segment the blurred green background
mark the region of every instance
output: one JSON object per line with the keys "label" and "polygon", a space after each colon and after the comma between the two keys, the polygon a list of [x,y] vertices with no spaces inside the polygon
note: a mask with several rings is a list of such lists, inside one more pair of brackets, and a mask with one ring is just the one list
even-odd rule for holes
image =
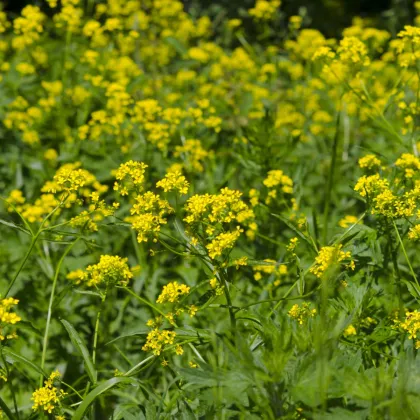
{"label": "blurred green background", "polygon": [[[343,28],[350,25],[353,17],[358,16],[371,19],[373,24],[378,27],[384,27],[396,33],[405,24],[411,23],[414,17],[414,0],[283,0],[281,8],[286,16],[299,14],[308,16],[307,21],[311,27],[319,29],[327,36],[338,36]],[[226,15],[230,17],[237,17],[255,4],[255,0],[183,0],[186,8],[193,13],[200,14],[207,13],[211,15]],[[12,15],[18,14],[23,7],[28,4],[38,5],[48,12],[48,8],[43,0],[0,0],[0,5]],[[82,0],[84,4],[89,0]]]}

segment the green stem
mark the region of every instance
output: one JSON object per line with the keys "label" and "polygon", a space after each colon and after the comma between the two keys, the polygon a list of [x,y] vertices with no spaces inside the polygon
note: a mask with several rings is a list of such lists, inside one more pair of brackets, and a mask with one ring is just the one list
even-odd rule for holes
{"label": "green stem", "polygon": [[325,413],[327,409],[327,394],[326,385],[327,381],[326,374],[326,350],[324,343],[324,335],[327,330],[327,316],[328,294],[328,278],[323,277],[321,280],[321,310],[320,319],[318,323],[318,332],[316,336],[316,342],[315,346],[317,355],[317,359],[319,370],[319,386],[322,408]]}
{"label": "green stem", "polygon": [[334,135],[332,152],[331,163],[328,178],[327,184],[326,197],[324,207],[324,212],[323,239],[323,243],[326,244],[327,240],[328,226],[330,205],[333,185],[336,169],[337,157],[338,153],[339,135],[339,130],[341,115],[341,109],[337,114],[335,135]]}
{"label": "green stem", "polygon": [[0,407],[3,411],[8,417],[11,420],[15,420],[15,417],[11,411],[1,397],[0,398]]}
{"label": "green stem", "polygon": [[127,287],[123,287],[123,289],[127,291],[129,293],[139,301],[147,305],[155,311],[161,315],[166,319],[166,314],[162,311],[155,305],[143,298],[139,296]]}
{"label": "green stem", "polygon": [[36,235],[32,237],[30,246],[24,258],[15,275],[9,285],[5,293],[4,297],[7,297],[9,293],[20,273],[24,267],[32,251],[39,236],[40,232],[39,230]]}
{"label": "green stem", "polygon": [[100,310],[98,312],[96,319],[94,335],[93,349],[92,354],[92,362],[95,367],[96,357],[96,353],[98,336],[100,319],[103,308],[104,303],[106,299],[107,292],[107,288],[102,298]]}
{"label": "green stem", "polygon": [[396,285],[398,298],[399,308],[399,318],[401,319],[402,316],[404,312],[404,306],[402,298],[401,283],[401,277],[397,259],[397,249],[394,250],[393,244],[393,240],[388,226],[388,224],[386,228],[387,230],[388,236],[391,255],[394,271],[394,275],[396,278]]}
{"label": "green stem", "polygon": [[[52,288],[49,302],[47,318],[44,336],[43,341],[43,346],[41,364],[41,369],[44,370],[45,363],[48,343],[48,338],[51,320],[52,311],[52,307],[54,299],[57,282],[62,263],[67,255],[73,247],[78,241],[80,239],[76,239],[73,243],[69,245],[61,257],[59,261],[54,275]],[[43,376],[41,374],[40,381],[40,386],[42,387],[43,380]]]}
{"label": "green stem", "polygon": [[[147,363],[149,361],[156,358],[158,356],[152,355],[145,359],[140,362],[128,371],[121,376],[129,376],[134,372],[140,367]],[[164,349],[163,349],[162,353],[164,353],[174,348],[179,345],[182,345],[194,342],[196,340],[194,337],[193,339],[189,339],[173,345],[169,346]]]}
{"label": "green stem", "polygon": [[151,360],[156,357],[155,355],[151,355],[136,365],[128,371],[122,375],[125,376],[129,376],[134,372],[140,367],[146,363],[150,360]]}
{"label": "green stem", "polygon": [[405,248],[397,227],[394,220],[393,221],[393,225],[395,230],[404,255],[410,271],[415,281],[418,288],[419,290],[420,288],[420,286],[416,275],[410,262]]}
{"label": "green stem", "polygon": [[268,318],[270,318],[280,305],[289,295],[296,286],[298,284],[299,280],[296,280],[294,283],[285,294],[278,302],[270,312],[268,315]]}
{"label": "green stem", "polygon": [[12,383],[12,379],[10,377],[10,372],[5,358],[2,351],[3,347],[2,346],[0,352],[3,363],[5,367],[7,379],[7,382],[11,392],[14,406],[15,413],[17,417],[18,420],[19,418],[19,412],[13,385]]}
{"label": "green stem", "polygon": [[231,324],[232,330],[236,330],[236,320],[235,313],[233,309],[232,300],[230,295],[228,283],[225,278],[224,275],[220,274],[220,278],[224,286],[224,291],[226,299],[228,306],[229,313]]}
{"label": "green stem", "polygon": [[30,246],[17,272],[9,285],[5,295],[6,298],[12,287],[27,261],[35,245],[38,238],[43,231],[43,227],[48,219],[64,204],[68,197],[68,195],[63,198],[63,199],[43,220],[36,234],[32,237]]}
{"label": "green stem", "polygon": [[241,311],[250,307],[265,303],[276,302],[278,303],[285,300],[291,301],[289,300],[296,300],[303,299],[312,295],[316,290],[315,288],[315,290],[303,295],[287,298],[288,297],[283,297],[275,299],[267,299],[254,302],[241,307],[237,310],[237,312]]}

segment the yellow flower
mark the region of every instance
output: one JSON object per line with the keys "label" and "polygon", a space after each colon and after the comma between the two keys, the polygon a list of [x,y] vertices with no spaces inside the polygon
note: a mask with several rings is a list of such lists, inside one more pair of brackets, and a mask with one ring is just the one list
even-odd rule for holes
{"label": "yellow flower", "polygon": [[281,0],[256,0],[255,7],[248,10],[249,15],[253,17],[257,20],[267,21],[271,20],[274,16],[281,4]]}
{"label": "yellow flower", "polygon": [[66,394],[63,390],[58,389],[53,385],[54,381],[60,377],[60,373],[58,371],[54,371],[50,376],[44,383],[44,387],[37,389],[33,394],[31,399],[34,401],[33,407],[32,408],[34,411],[40,409],[51,414],[55,408],[59,405],[60,401]]}
{"label": "yellow flower", "polygon": [[346,215],[346,216],[338,222],[339,226],[346,229],[350,226],[358,222],[358,218],[355,216],[350,215]]}
{"label": "yellow flower", "polygon": [[405,170],[405,174],[406,178],[412,178],[420,169],[420,159],[417,157],[409,153],[405,153],[401,155],[401,156],[395,163],[396,166]]}
{"label": "yellow flower", "polygon": [[189,184],[185,177],[179,172],[170,172],[165,175],[165,178],[157,182],[156,187],[161,188],[165,191],[163,192],[168,192],[173,190],[177,190],[181,194],[187,194],[189,186]]}
{"label": "yellow flower", "polygon": [[376,156],[372,154],[369,154],[359,159],[358,163],[359,163],[360,168],[365,168],[370,170],[373,169],[380,168],[381,166],[381,162]]}
{"label": "yellow flower", "polygon": [[319,278],[321,278],[329,268],[336,266],[344,260],[350,260],[346,266],[354,271],[354,262],[351,258],[351,254],[349,251],[345,252],[341,250],[342,246],[341,244],[337,246],[326,246],[321,248],[318,255],[315,259],[314,265],[310,268],[310,272]]}
{"label": "yellow flower", "polygon": [[190,305],[189,310],[188,308],[188,312],[191,317],[195,316],[195,315],[197,312],[199,308],[198,307],[194,305]]}
{"label": "yellow flower", "polygon": [[406,331],[409,335],[409,339],[415,339],[417,338],[417,334],[420,329],[420,313],[416,310],[415,310],[411,312],[407,310],[405,314],[406,315],[405,320],[401,321],[397,320],[395,322],[402,330]]}
{"label": "yellow flower", "polygon": [[357,333],[356,329],[355,328],[351,323],[344,331],[344,336],[347,337],[352,335],[356,335]]}
{"label": "yellow flower", "polygon": [[211,279],[210,279],[209,283],[210,283],[211,288],[214,289],[218,286],[218,281],[216,277],[215,277]]}
{"label": "yellow flower", "polygon": [[242,257],[233,261],[233,263],[236,267],[236,269],[239,269],[240,266],[247,266],[248,262],[248,257],[244,256],[245,257]]}
{"label": "yellow flower", "polygon": [[287,249],[288,252],[294,253],[294,251],[296,247],[298,244],[298,238],[296,237],[292,237],[294,238],[291,238],[288,245],[286,249]]}
{"label": "yellow flower", "polygon": [[414,241],[418,241],[420,238],[420,224],[418,224],[410,228],[408,235],[409,239]]}
{"label": "yellow flower", "polygon": [[217,256],[221,256],[224,251],[232,248],[239,237],[242,230],[238,227],[236,231],[225,233],[219,234],[216,238],[212,240],[210,244],[206,245],[206,247],[209,253],[210,258],[213,259],[217,257]]}
{"label": "yellow flower", "polygon": [[183,346],[177,345],[175,348],[175,353],[178,355],[182,355],[184,352],[183,348],[181,347]]}
{"label": "yellow flower", "polygon": [[156,302],[162,304],[167,302],[174,303],[179,301],[179,297],[185,294],[188,294],[190,290],[190,287],[182,284],[178,284],[177,281],[166,284],[163,289]]}
{"label": "yellow flower", "polygon": [[288,316],[291,318],[297,320],[300,325],[301,325],[309,318],[314,317],[316,313],[316,309],[310,309],[310,303],[303,302],[301,306],[297,305],[299,304],[294,304],[290,310],[289,309]]}
{"label": "yellow flower", "polygon": [[78,284],[83,282],[90,287],[97,286],[101,284],[114,285],[118,284],[126,286],[133,275],[132,271],[129,268],[127,264],[128,259],[117,256],[102,255],[98,264],[88,266],[85,271],[79,269],[69,273],[66,277]]}
{"label": "yellow flower", "polygon": [[121,164],[115,174],[116,181],[114,185],[114,190],[119,191],[121,195],[127,195],[129,189],[134,188],[138,191],[140,190],[145,179],[144,175],[145,173],[145,169],[149,166],[141,162],[136,162],[131,160],[131,161]]}
{"label": "yellow flower", "polygon": [[12,312],[12,308],[18,304],[19,300],[9,297],[10,298],[0,299],[0,341],[3,341],[7,339],[13,339],[17,337],[16,333],[14,329],[10,330],[10,326],[13,326],[22,320],[16,313]]}
{"label": "yellow flower", "polygon": [[47,149],[44,154],[44,158],[49,161],[55,161],[57,159],[58,155],[57,151],[55,149],[49,148],[51,149]]}
{"label": "yellow flower", "polygon": [[157,327],[148,333],[145,345],[142,348],[143,351],[152,351],[155,356],[160,355],[166,345],[173,345],[176,335],[175,331],[165,330],[159,330]]}

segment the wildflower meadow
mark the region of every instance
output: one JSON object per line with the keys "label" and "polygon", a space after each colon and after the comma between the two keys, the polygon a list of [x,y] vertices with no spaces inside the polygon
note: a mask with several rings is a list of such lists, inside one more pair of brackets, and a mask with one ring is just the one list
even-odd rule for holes
{"label": "wildflower meadow", "polygon": [[356,16],[333,37],[313,27],[310,13],[303,7],[293,16],[285,12],[281,0],[258,0],[229,9],[173,0],[42,0],[28,2],[16,13],[0,9],[0,419],[111,420],[274,419],[420,419],[420,2],[411,3],[404,19],[391,18],[402,11],[396,7],[378,18]]}

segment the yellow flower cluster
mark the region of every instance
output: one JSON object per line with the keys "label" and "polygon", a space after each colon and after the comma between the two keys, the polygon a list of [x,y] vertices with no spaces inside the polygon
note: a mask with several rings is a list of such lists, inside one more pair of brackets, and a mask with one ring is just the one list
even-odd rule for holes
{"label": "yellow flower cluster", "polygon": [[[403,153],[395,162],[395,167],[397,170],[397,177],[390,182],[387,178],[383,178],[377,173],[369,176],[363,175],[357,182],[354,189],[363,197],[366,198],[372,214],[378,214],[390,218],[402,218],[410,217],[414,215],[418,205],[420,194],[420,183],[418,176],[420,169],[420,159],[415,155],[408,153]],[[383,168],[387,173],[391,173],[391,168]],[[368,164],[365,168],[369,169]]]}
{"label": "yellow flower cluster", "polygon": [[221,233],[214,238],[210,243],[206,245],[210,258],[213,259],[219,256],[221,256],[224,251],[232,249],[240,235],[242,231],[238,226],[236,231]]}
{"label": "yellow flower cluster", "polygon": [[300,307],[299,304],[294,304],[290,310],[289,309],[288,316],[293,319],[294,319],[301,325],[303,325],[305,321],[312,317],[314,317],[317,311],[316,309],[310,309],[310,303],[304,302]]}
{"label": "yellow flower cluster", "polygon": [[409,231],[408,236],[410,240],[416,241],[420,240],[420,224],[417,224],[409,229]]}
{"label": "yellow flower cluster", "polygon": [[[108,187],[99,183],[94,175],[88,171],[80,168],[80,162],[66,164],[59,168],[54,176],[52,181],[47,181],[41,189],[42,194],[35,200],[33,204],[27,203],[21,191],[17,190],[12,190],[7,200],[11,204],[15,206],[16,210],[20,212],[24,219],[28,220],[30,223],[39,222],[57,207],[63,206],[69,208],[75,203],[83,204],[83,200],[90,203],[89,213],[83,213],[80,217],[75,219],[73,225],[83,224],[90,221],[90,214],[96,211],[95,216],[99,221],[105,216],[112,214],[113,212],[103,201],[99,201],[99,195],[107,191]],[[9,206],[7,211],[13,211],[13,207]],[[92,226],[94,231],[94,223]]]}
{"label": "yellow flower cluster", "polygon": [[163,288],[163,289],[156,302],[162,304],[167,302],[174,303],[179,301],[179,297],[183,295],[188,294],[191,288],[183,284],[179,284],[175,281],[167,284]]}
{"label": "yellow flower cluster", "polygon": [[[257,229],[254,212],[241,200],[242,193],[228,188],[223,188],[218,195],[213,195],[208,194],[200,195],[195,195],[189,198],[185,206],[186,216],[184,220],[190,227],[193,233],[195,243],[197,236],[201,238],[201,242],[205,245],[212,259],[222,255],[225,250],[230,250],[234,245],[243,230],[238,224],[243,225],[248,227],[247,236],[253,238]],[[230,225],[233,223],[237,223],[233,229]]]}
{"label": "yellow flower cluster", "polygon": [[130,212],[132,216],[126,219],[131,222],[133,228],[137,233],[137,239],[139,243],[143,242],[147,242],[150,237],[154,238],[155,242],[162,225],[166,224],[167,221],[165,216],[173,212],[172,208],[167,201],[160,198],[157,194],[147,191],[146,193],[137,195],[135,198],[135,203],[131,209]]}
{"label": "yellow flower cluster", "polygon": [[145,180],[145,170],[149,166],[141,162],[136,162],[131,160],[131,161],[121,164],[115,173],[115,177],[117,181],[114,184],[114,190],[119,192],[122,196],[127,195],[130,190],[135,189],[136,192],[141,192],[143,184]]}
{"label": "yellow flower cluster", "polygon": [[67,276],[68,279],[73,281],[77,284],[83,283],[90,287],[96,287],[100,285],[110,286],[117,285],[126,286],[133,275],[127,264],[128,259],[117,256],[102,255],[98,264],[88,266],[85,271],[79,269],[71,272]]}
{"label": "yellow flower cluster", "polygon": [[34,402],[32,409],[35,411],[40,409],[47,413],[51,414],[56,407],[59,406],[60,401],[66,394],[63,390],[59,390],[58,388],[54,386],[54,382],[61,376],[59,372],[55,370],[50,376],[44,383],[44,387],[39,388],[33,393],[31,398]]}
{"label": "yellow flower cluster", "polygon": [[405,170],[405,178],[412,178],[419,173],[420,169],[420,159],[412,154],[408,153],[403,153],[400,158],[396,160],[395,165],[400,168]]}
{"label": "yellow flower cluster", "polygon": [[248,264],[248,257],[244,256],[233,261],[233,265],[237,266],[236,267],[236,269],[239,269],[240,266],[247,266]]}
{"label": "yellow flower cluster", "polygon": [[106,191],[106,187],[102,186],[97,182],[95,177],[88,170],[80,169],[80,162],[75,163],[66,164],[59,168],[53,178],[53,182],[47,182],[42,189],[43,192],[54,193],[64,192],[69,193],[75,193],[83,191],[83,187],[90,185],[96,186],[99,190]]}
{"label": "yellow flower cluster", "polygon": [[289,243],[286,248],[288,252],[292,253],[292,255],[294,255],[296,247],[297,247],[299,240],[297,237],[294,237],[290,239]]}
{"label": "yellow flower cluster", "polygon": [[185,208],[187,215],[184,220],[188,224],[201,223],[209,225],[206,231],[210,236],[216,229],[212,226],[219,224],[235,222],[242,223],[247,223],[254,219],[254,213],[249,208],[241,199],[242,193],[238,191],[227,188],[223,188],[219,194],[215,195],[206,194],[202,195],[195,195],[188,199]]}
{"label": "yellow flower cluster", "polygon": [[31,45],[40,39],[40,35],[43,31],[43,23],[46,17],[37,6],[28,5],[22,9],[21,15],[14,20],[13,27],[14,32],[17,36],[14,37],[12,43],[13,48],[20,50]]}
{"label": "yellow flower cluster", "polygon": [[[411,311],[411,312],[407,310],[405,314],[405,319],[402,321],[397,320],[395,321],[398,327],[409,334],[409,339],[417,339],[417,335],[420,328],[420,314],[417,310]],[[416,349],[420,348],[420,340],[416,340],[415,345]]]}
{"label": "yellow flower cluster", "polygon": [[284,174],[282,170],[272,170],[268,172],[268,176],[264,179],[263,184],[269,189],[268,196],[266,200],[266,204],[270,204],[272,200],[278,198],[278,191],[281,191],[282,193],[290,195],[293,194],[293,182],[291,178]]}
{"label": "yellow flower cluster", "polygon": [[318,255],[315,259],[314,265],[310,268],[310,272],[319,278],[322,278],[325,273],[330,269],[339,266],[342,261],[347,260],[348,262],[345,267],[354,270],[355,264],[351,257],[350,251],[345,252],[341,250],[342,246],[341,244],[336,246],[326,246],[321,248]]}
{"label": "yellow flower cluster", "polygon": [[157,182],[156,187],[161,188],[166,192],[177,190],[181,194],[187,194],[188,192],[189,184],[185,177],[178,171],[173,171],[175,172],[170,172],[165,175],[165,178]]}
{"label": "yellow flower cluster", "polygon": [[346,215],[346,216],[338,222],[339,226],[346,229],[350,227],[352,225],[358,223],[358,219],[356,216],[350,215]]}
{"label": "yellow flower cluster", "polygon": [[279,8],[281,4],[281,0],[256,0],[255,6],[248,10],[249,15],[253,17],[258,20],[264,21],[268,21],[272,19]]}
{"label": "yellow flower cluster", "polygon": [[343,335],[346,337],[348,337],[352,335],[357,335],[357,331],[355,327],[351,324],[344,330]]}
{"label": "yellow flower cluster", "polygon": [[15,313],[10,310],[19,303],[19,300],[12,298],[6,298],[0,300],[0,341],[2,341],[16,338],[17,336],[15,330],[10,330],[10,326],[12,326],[21,321],[21,318]]}
{"label": "yellow flower cluster", "polygon": [[381,166],[381,162],[376,156],[372,154],[369,154],[359,159],[358,163],[360,168],[372,170],[373,169],[379,169]]}
{"label": "yellow flower cluster", "polygon": [[147,337],[146,342],[142,348],[142,350],[147,352],[151,351],[154,355],[159,356],[162,352],[164,350],[165,346],[174,344],[175,339],[177,334],[173,331],[167,330],[159,330],[157,327],[148,333]]}
{"label": "yellow flower cluster", "polygon": [[387,179],[383,179],[379,174],[368,176],[362,176],[357,182],[354,188],[355,191],[359,193],[362,197],[369,197],[383,192],[383,191],[388,189],[389,183]]}
{"label": "yellow flower cluster", "polygon": [[[125,220],[131,223],[132,228],[137,232],[137,239],[139,243],[146,242],[152,237],[155,242],[162,225],[166,224],[166,215],[174,212],[167,200],[161,199],[159,195],[149,191],[142,194],[143,186],[145,179],[145,170],[148,166],[141,162],[129,161],[121,165],[115,173],[117,180],[114,185],[114,190],[119,191],[121,195],[127,195],[131,192],[134,203],[130,210],[131,216],[127,217]],[[161,187],[166,191],[176,187],[182,194],[188,186],[188,184],[184,177],[176,173],[169,172],[166,178],[157,183],[157,187]]]}
{"label": "yellow flower cluster", "polygon": [[284,276],[288,273],[287,266],[283,264],[278,264],[277,261],[270,259],[263,259],[266,264],[262,265],[256,265],[252,267],[254,272],[254,279],[259,282],[263,277],[263,275],[270,275],[274,274],[276,278],[274,285],[276,286],[280,284],[280,277]]}
{"label": "yellow flower cluster", "polygon": [[400,61],[400,65],[403,67],[415,66],[420,58],[420,52],[418,46],[420,43],[420,28],[408,25],[406,25],[403,30],[398,33],[398,37],[400,38],[401,42],[397,44],[397,49],[401,56]]}
{"label": "yellow flower cluster", "polygon": [[186,139],[182,146],[176,146],[175,148],[174,157],[182,158],[183,162],[183,166],[187,171],[196,172],[203,172],[204,168],[203,164],[206,159],[213,155],[212,153],[204,149],[199,139]]}

